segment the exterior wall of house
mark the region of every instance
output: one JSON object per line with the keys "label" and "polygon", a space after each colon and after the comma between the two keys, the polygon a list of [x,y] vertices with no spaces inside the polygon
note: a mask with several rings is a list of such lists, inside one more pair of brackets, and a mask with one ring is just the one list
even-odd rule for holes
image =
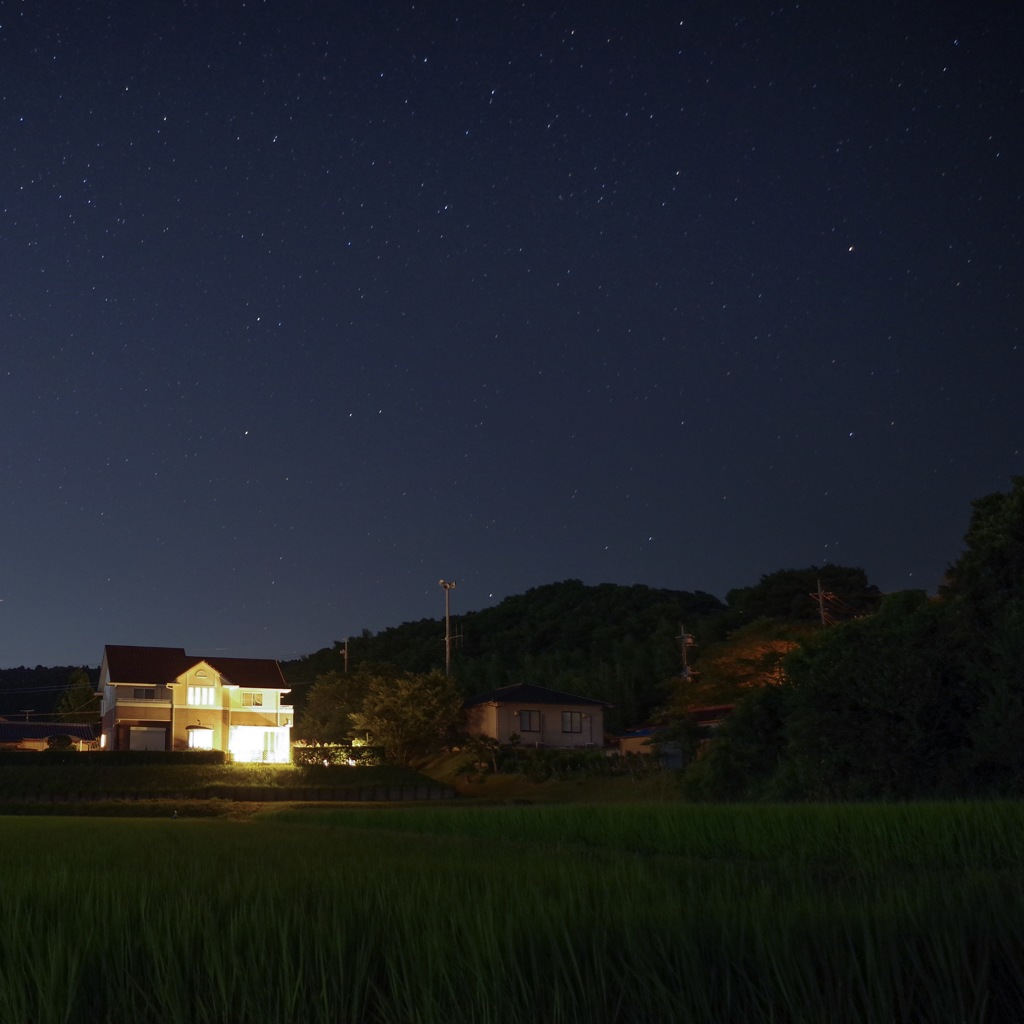
{"label": "exterior wall of house", "polygon": [[[25,739],[15,744],[5,744],[3,748],[8,749],[21,750],[42,751],[47,749],[48,745],[46,739]],[[81,749],[81,744],[75,743],[75,749]]]}
{"label": "exterior wall of house", "polygon": [[195,730],[210,730],[212,735],[208,747],[204,737],[203,748],[223,750],[228,748],[228,731],[229,723],[226,712],[226,693],[221,677],[209,666],[204,663],[198,663],[169,685],[172,692],[170,716],[171,750],[184,750],[190,748],[190,734]]}
{"label": "exterior wall of house", "polygon": [[648,754],[652,754],[651,742],[652,736],[648,733],[641,735],[629,735],[621,737],[618,742],[619,749],[621,753]]}
{"label": "exterior wall of house", "polygon": [[[0,749],[32,751],[44,751],[50,749],[48,739],[25,738],[16,743],[6,743],[0,744]],[[71,748],[77,751],[90,750],[92,745],[88,741],[77,739],[72,739]]]}
{"label": "exterior wall of house", "polygon": [[[280,690],[237,686],[225,683],[222,677],[208,665],[200,663],[178,678],[171,688],[174,694],[171,710],[172,749],[188,749],[193,745],[231,751],[240,760],[286,762],[290,760],[290,731],[293,709],[283,704]],[[196,730],[210,730],[200,738]]]}
{"label": "exterior wall of house", "polygon": [[170,701],[136,701],[129,699],[117,699],[117,712],[119,720],[129,719],[141,723],[166,723],[169,719]]}
{"label": "exterior wall of house", "polygon": [[[170,707],[169,692],[166,687],[138,687],[133,685],[110,683],[109,678],[100,681],[101,705],[101,723],[102,745],[104,749],[129,749],[129,731],[131,726],[142,727],[163,725],[169,722]],[[137,688],[162,695],[163,699],[135,699],[134,694]]]}
{"label": "exterior wall of house", "polygon": [[[594,705],[510,703],[483,703],[467,709],[466,726],[470,735],[489,735],[503,745],[509,744],[512,733],[518,734],[523,747],[533,746],[567,748],[603,745],[603,707]],[[570,730],[563,730],[563,711],[571,716],[568,723]],[[576,725],[580,731],[573,731]]]}
{"label": "exterior wall of house", "polygon": [[[5,744],[0,745],[0,749],[4,749],[30,751],[44,751],[49,749],[49,745],[47,739],[36,739],[23,739],[17,743]],[[88,743],[78,740],[73,740],[71,745],[72,749],[79,751],[88,749]]]}
{"label": "exterior wall of house", "polygon": [[471,735],[480,735],[489,736],[496,739],[503,744],[507,743],[507,729],[500,728],[498,722],[498,714],[499,706],[495,704],[479,704],[466,709],[465,720],[466,731]]}

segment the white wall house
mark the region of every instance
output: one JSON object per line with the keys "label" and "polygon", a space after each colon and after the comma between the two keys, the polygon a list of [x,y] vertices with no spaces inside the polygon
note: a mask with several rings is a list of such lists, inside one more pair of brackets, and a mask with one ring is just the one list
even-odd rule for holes
{"label": "white wall house", "polygon": [[466,730],[472,735],[488,735],[505,746],[515,734],[523,746],[542,747],[601,747],[604,743],[604,710],[612,705],[605,702],[531,684],[517,684],[500,688],[471,698],[464,703]]}

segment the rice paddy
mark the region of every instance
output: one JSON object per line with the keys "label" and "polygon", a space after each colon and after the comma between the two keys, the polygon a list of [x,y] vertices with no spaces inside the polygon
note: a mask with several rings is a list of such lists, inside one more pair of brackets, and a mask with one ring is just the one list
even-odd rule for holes
{"label": "rice paddy", "polygon": [[1024,853],[1021,848],[1024,805],[980,804],[786,807],[424,807],[276,812],[251,821],[0,818],[0,1023],[53,1022],[388,1024],[464,1024],[682,1022],[812,1024],[984,1024],[1018,1021],[1024,1004]]}

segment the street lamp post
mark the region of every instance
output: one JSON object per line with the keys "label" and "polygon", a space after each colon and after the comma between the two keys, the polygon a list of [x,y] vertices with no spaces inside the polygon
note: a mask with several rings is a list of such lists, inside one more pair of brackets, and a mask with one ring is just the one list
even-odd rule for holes
{"label": "street lamp post", "polygon": [[450,675],[451,651],[450,610],[450,591],[457,586],[455,580],[448,582],[443,579],[439,580],[439,586],[445,590],[445,674]]}

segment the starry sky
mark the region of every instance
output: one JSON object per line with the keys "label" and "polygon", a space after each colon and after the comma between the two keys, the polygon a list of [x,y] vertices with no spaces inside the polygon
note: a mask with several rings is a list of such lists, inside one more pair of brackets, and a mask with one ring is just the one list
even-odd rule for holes
{"label": "starry sky", "polygon": [[98,663],[104,643],[181,645],[191,652],[293,658],[355,633],[444,614],[439,578],[453,580],[452,613],[491,606],[505,596],[565,578],[725,593],[776,569],[834,562],[862,566],[881,589],[934,588],[961,548],[972,502],[1024,472],[1022,192],[1024,188],[1024,15],[1017,4],[643,2],[349,2],[166,0],[77,3],[0,1],[0,429],[0,666]]}

